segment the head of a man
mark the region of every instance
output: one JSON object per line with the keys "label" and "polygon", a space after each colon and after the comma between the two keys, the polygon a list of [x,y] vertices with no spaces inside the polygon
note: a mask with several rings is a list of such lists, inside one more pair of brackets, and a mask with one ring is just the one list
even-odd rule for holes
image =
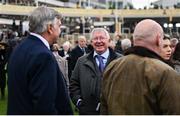
{"label": "head of a man", "polygon": [[65,44],[64,42],[62,46],[64,51],[68,52],[70,48],[71,45],[69,41],[66,41]]}
{"label": "head of a man", "polygon": [[160,55],[162,47],[162,45],[164,34],[162,27],[156,22],[154,20],[148,19],[146,19],[141,21],[136,25],[133,35],[134,46],[139,46],[144,47],[154,52],[159,55]]}
{"label": "head of a man", "polygon": [[29,19],[29,31],[35,33],[39,34],[47,40],[50,45],[51,45],[56,42],[59,37],[61,30],[60,31],[61,22],[61,18],[62,18],[61,14],[56,11],[53,9],[43,6],[44,7],[39,7],[37,8],[30,14]]}
{"label": "head of a man", "polygon": [[177,38],[173,38],[171,39],[170,40],[171,44],[172,54],[174,53],[176,46],[178,42],[178,39]]}
{"label": "head of a man", "polygon": [[78,39],[78,45],[82,48],[86,47],[86,37],[84,36],[79,36]]}
{"label": "head of a man", "polygon": [[170,36],[165,34],[164,36],[163,43],[162,41],[163,46],[161,52],[161,57],[165,60],[169,60],[172,54],[172,52],[170,40]]}
{"label": "head of a man", "polygon": [[125,50],[129,48],[130,46],[131,48],[131,40],[127,38],[126,38],[122,40],[121,39],[121,44],[122,50]]}
{"label": "head of a man", "polygon": [[98,54],[102,54],[103,53],[107,50],[109,45],[110,37],[109,33],[103,28],[94,28],[91,33],[91,36],[90,37],[92,41],[92,45],[94,49]]}

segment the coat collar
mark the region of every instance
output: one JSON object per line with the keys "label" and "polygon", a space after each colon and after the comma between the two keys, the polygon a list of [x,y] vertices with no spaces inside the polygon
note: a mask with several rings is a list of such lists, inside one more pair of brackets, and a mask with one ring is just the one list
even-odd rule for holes
{"label": "coat collar", "polygon": [[38,34],[30,32],[32,33],[29,34],[38,38],[38,39],[42,41],[45,46],[50,50],[50,46],[48,42],[45,38]]}
{"label": "coat collar", "polygon": [[[112,50],[114,49],[109,48],[109,55],[108,60],[106,65],[107,65],[113,60],[118,57],[117,53]],[[93,55],[94,51],[93,51],[89,53],[87,57],[88,60],[93,61],[94,59]]]}
{"label": "coat collar", "polygon": [[172,63],[172,62],[164,60],[164,59],[154,52],[144,47],[139,46],[135,46],[133,47],[132,47],[128,49],[124,52],[125,55],[134,54],[144,57],[147,57],[156,59],[160,60],[165,63],[169,65],[174,68],[173,64]]}
{"label": "coat collar", "polygon": [[[86,60],[85,65],[89,66],[95,73],[100,72],[96,70],[98,70],[98,69],[95,59],[93,56],[94,51],[92,51],[88,54],[87,55],[87,62]],[[119,56],[121,55],[119,55],[110,48],[109,49],[109,56],[107,60],[106,66],[113,60],[117,58]]]}

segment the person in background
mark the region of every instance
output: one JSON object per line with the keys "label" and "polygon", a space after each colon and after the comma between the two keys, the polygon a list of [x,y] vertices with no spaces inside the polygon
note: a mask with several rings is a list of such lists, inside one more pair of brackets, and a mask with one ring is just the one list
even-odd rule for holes
{"label": "person in background", "polygon": [[163,40],[163,47],[161,53],[161,57],[166,60],[169,60],[172,54],[172,52],[170,40],[170,36],[166,34],[165,33]]}
{"label": "person in background", "polygon": [[163,43],[162,49],[160,55],[164,60],[164,62],[171,66],[173,69],[174,67],[172,59],[171,61],[172,51],[170,39],[170,36],[166,34],[165,33],[163,40],[162,45]]}
{"label": "person in background", "polygon": [[122,36],[119,34],[118,33],[115,37],[116,41],[115,51],[121,54],[122,53],[121,42]]}
{"label": "person in background", "polygon": [[91,39],[94,50],[88,54],[78,59],[78,60],[71,78],[70,83],[70,95],[72,99],[73,102],[79,110],[79,114],[82,115],[99,115],[100,111],[100,99],[101,87],[102,75],[104,70],[109,63],[115,59],[121,56],[121,55],[115,52],[110,48],[109,49],[110,36],[108,32],[103,28],[94,28],[91,33],[90,39]]}
{"label": "person in background", "polygon": [[131,45],[131,40],[127,38],[126,38],[122,40],[121,41],[121,46],[123,53],[129,48],[130,48],[132,44]]}
{"label": "person in background", "polygon": [[68,64],[67,60],[59,55],[58,52],[60,48],[58,44],[56,42],[54,45],[53,43],[51,50],[52,50],[55,57],[57,61],[59,68],[63,75],[64,79],[65,79],[68,90],[69,92],[69,85],[68,70]]}
{"label": "person in background", "polygon": [[58,64],[53,54],[50,49],[50,46],[54,43],[56,43],[61,31],[60,29],[61,23],[61,14],[53,9],[43,6],[44,7],[39,7],[33,10],[29,17],[29,27],[30,35],[19,44],[15,49],[12,54],[8,64],[8,100],[7,115],[21,115],[19,114],[27,115],[33,115],[31,114],[42,115],[60,115],[73,114],[71,106],[69,97],[65,83],[62,72],[59,69]]}
{"label": "person in background", "polygon": [[177,38],[174,38],[170,39],[171,44],[172,54],[174,53],[177,43],[179,42]]}
{"label": "person in background", "polygon": [[90,40],[91,39],[87,40],[87,48],[89,52],[93,51],[94,50],[92,45],[92,41]]}
{"label": "person in background", "polygon": [[71,60],[70,56],[71,50],[71,43],[69,41],[65,41],[67,42],[64,42],[62,46],[63,48],[63,49],[58,51],[59,55],[65,59],[67,60],[68,68],[68,78],[70,79],[72,69],[71,71]]}
{"label": "person in background", "polygon": [[177,74],[180,74],[180,44],[179,42],[176,46],[173,56],[173,62],[174,60],[173,64],[174,62],[174,66],[175,70],[179,73]]}
{"label": "person in background", "polygon": [[134,46],[129,49],[123,57],[116,60],[110,63],[106,69],[103,76],[102,88],[101,105],[101,114],[110,115],[155,115],[180,114],[180,75],[177,74],[174,69],[162,61],[160,56],[164,34],[162,27],[158,23],[153,20],[149,19],[144,19],[137,24],[134,31],[133,36],[133,40]]}
{"label": "person in background", "polygon": [[6,43],[2,43],[1,41],[0,46],[0,96],[1,94],[0,99],[4,100],[5,98],[5,94],[6,82],[7,84],[6,79],[7,81],[6,76],[6,72],[7,72],[6,68],[5,68],[8,61],[8,45]]}
{"label": "person in background", "polygon": [[73,49],[72,50],[70,54],[69,61],[68,63],[70,63],[69,66],[70,64],[69,69],[70,67],[69,71],[69,75],[71,78],[72,71],[73,71],[77,61],[79,58],[89,52],[86,45],[86,37],[84,36],[79,36],[78,39],[78,45]]}
{"label": "person in background", "polygon": [[68,58],[71,51],[71,45],[69,41],[67,41],[63,43],[62,47],[63,49],[58,51],[59,55],[64,58],[67,59]]}

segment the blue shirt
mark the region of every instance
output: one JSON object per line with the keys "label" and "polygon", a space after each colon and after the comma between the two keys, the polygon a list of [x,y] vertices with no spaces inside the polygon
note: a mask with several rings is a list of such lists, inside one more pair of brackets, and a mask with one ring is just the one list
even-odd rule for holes
{"label": "blue shirt", "polygon": [[[109,56],[109,49],[108,49],[102,54],[101,55],[103,58],[103,63],[105,67]],[[99,62],[97,58],[94,56],[99,55],[95,50],[94,53],[93,57],[95,57],[96,62],[99,67]]]}

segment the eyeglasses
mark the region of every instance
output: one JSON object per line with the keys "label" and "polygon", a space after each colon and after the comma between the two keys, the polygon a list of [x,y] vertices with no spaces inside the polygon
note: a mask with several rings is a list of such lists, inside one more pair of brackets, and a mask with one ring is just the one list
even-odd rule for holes
{"label": "eyeglasses", "polygon": [[102,36],[93,38],[93,41],[98,41],[98,40],[102,41],[106,39],[105,37],[100,37]]}

